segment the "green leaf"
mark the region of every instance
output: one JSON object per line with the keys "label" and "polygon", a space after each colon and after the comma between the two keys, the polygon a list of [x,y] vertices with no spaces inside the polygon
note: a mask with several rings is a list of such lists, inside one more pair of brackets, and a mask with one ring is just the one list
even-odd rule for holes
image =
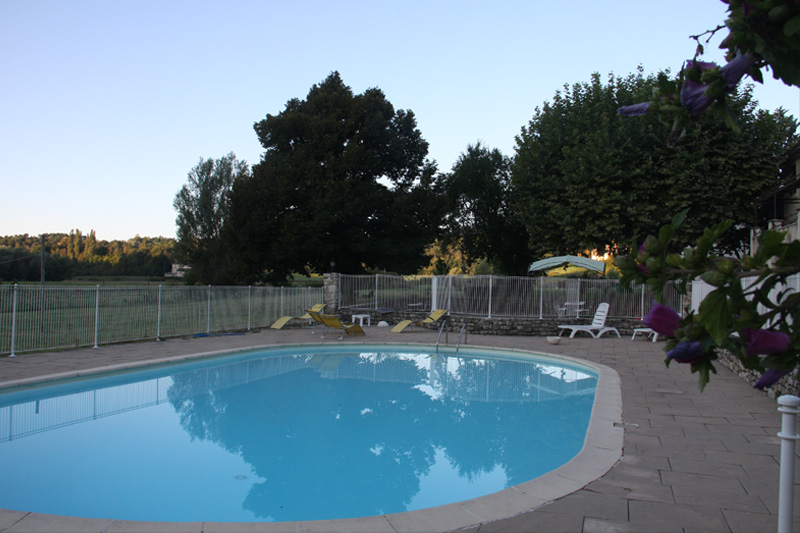
{"label": "green leaf", "polygon": [[671,225],[673,228],[677,228],[682,224],[686,217],[688,212],[688,208],[681,211],[674,216],[672,220]]}
{"label": "green leaf", "polygon": [[717,345],[722,345],[727,337],[728,333],[728,325],[730,318],[730,310],[726,291],[722,289],[717,289],[708,294],[701,304],[699,310],[698,317],[701,323]]}
{"label": "green leaf", "polygon": [[800,15],[797,15],[786,22],[783,28],[783,33],[787,36],[791,36],[800,33]]}

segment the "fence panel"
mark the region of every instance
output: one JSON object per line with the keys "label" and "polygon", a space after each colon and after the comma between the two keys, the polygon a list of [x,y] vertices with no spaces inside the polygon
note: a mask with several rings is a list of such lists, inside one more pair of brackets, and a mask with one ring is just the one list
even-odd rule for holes
{"label": "fence panel", "polygon": [[445,305],[437,302],[435,306],[439,308],[445,308],[454,314],[487,316],[490,310],[489,301],[489,276],[449,276],[446,281],[447,285]]}
{"label": "fence panel", "polygon": [[[649,312],[654,296],[652,288],[646,285],[635,285],[630,289],[624,289],[618,280],[597,280],[578,278],[542,277],[469,276],[463,275],[407,278],[400,276],[360,276],[340,275],[340,308],[365,309],[429,310],[437,308],[447,309],[454,314],[491,317],[591,317],[600,303],[605,302],[610,304],[609,316],[621,318],[641,318]],[[681,295],[670,281],[665,290],[665,303],[677,311],[682,310]]]}
{"label": "fence panel", "polygon": [[505,277],[493,276],[491,288],[491,316],[514,317],[535,317],[540,315],[541,307],[541,278],[525,277]]}
{"label": "fence panel", "polygon": [[158,291],[150,287],[105,287],[97,288],[99,300],[97,304],[98,327],[97,344],[130,341],[157,337],[158,319]]}
{"label": "fence panel", "polygon": [[[10,291],[12,308],[3,308],[0,314],[9,317],[2,320],[4,328],[0,335],[3,339],[0,343],[5,353],[11,353],[11,325],[15,327],[14,341],[16,351],[37,351],[70,347],[78,344],[91,345],[94,341],[95,312],[97,291],[95,287],[82,287],[60,288],[33,286],[12,286]],[[2,303],[7,302],[5,297]]]}
{"label": "fence panel", "polygon": [[205,333],[221,332],[267,326],[279,317],[288,314],[295,316],[312,305],[323,301],[323,290],[319,288],[138,286],[72,286],[1,285],[0,290],[0,353],[8,354],[90,346],[101,344]]}
{"label": "fence panel", "polygon": [[161,337],[167,337],[185,335],[200,332],[208,332],[208,287],[185,287],[171,286],[162,288],[160,308],[161,312],[160,333]]}

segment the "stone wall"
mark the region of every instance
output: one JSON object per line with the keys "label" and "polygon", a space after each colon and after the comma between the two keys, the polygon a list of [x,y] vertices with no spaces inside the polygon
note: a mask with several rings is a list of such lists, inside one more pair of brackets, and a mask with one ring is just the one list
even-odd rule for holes
{"label": "stone wall", "polygon": [[335,313],[338,309],[338,288],[340,276],[338,273],[325,273],[323,276],[323,303],[325,303],[325,313]]}
{"label": "stone wall", "polygon": [[[447,322],[446,331],[451,332],[460,332],[464,324],[468,333],[484,335],[504,335],[537,336],[558,335],[561,330],[557,326],[561,324],[590,324],[593,317],[569,318],[525,318],[521,317],[507,318],[491,318],[449,314],[445,317]],[[391,327],[404,319],[421,320],[428,315],[424,312],[405,312],[401,311],[381,312],[366,310],[343,310],[340,314],[343,319],[352,321],[352,314],[368,314],[373,325],[385,320]],[[630,319],[622,319],[608,318],[606,325],[616,327],[622,336],[631,335],[635,327],[643,327],[641,322]],[[423,325],[427,328],[437,330],[441,327],[441,320],[436,323]]]}
{"label": "stone wall", "polygon": [[[745,381],[754,385],[761,375],[759,372],[745,368],[740,360],[727,351],[718,351],[718,362],[732,371]],[[798,378],[797,370],[782,378],[779,382],[764,391],[771,398],[776,398],[784,394],[795,395],[800,395],[800,382],[798,382]],[[713,375],[711,379],[713,382]]]}

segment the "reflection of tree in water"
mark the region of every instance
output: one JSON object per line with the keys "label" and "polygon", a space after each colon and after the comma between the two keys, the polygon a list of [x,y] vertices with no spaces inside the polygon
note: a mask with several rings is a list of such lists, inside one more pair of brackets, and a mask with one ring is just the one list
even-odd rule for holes
{"label": "reflection of tree in water", "polygon": [[[477,359],[459,359],[457,370],[449,376],[448,393],[454,397],[476,398],[473,400],[447,400],[452,419],[438,444],[447,450],[447,455],[460,473],[471,478],[483,472],[488,472],[500,465],[507,475],[507,485],[512,486],[548,472],[570,460],[582,448],[594,395],[579,395],[561,398],[557,401],[532,402],[541,384],[542,367],[528,363]],[[526,400],[480,401],[480,396],[496,400],[501,391],[514,390],[514,395]],[[563,432],[564,426],[570,427],[573,431]]]}
{"label": "reflection of tree in water", "polygon": [[[487,395],[494,388],[509,388],[522,371],[535,376],[537,366],[518,362],[523,368],[509,368],[490,360],[459,360],[458,371],[445,372],[447,357],[432,365],[431,375],[412,361],[385,357],[378,353],[372,360],[340,356],[308,356],[281,376],[263,378],[240,385],[214,388],[213,369],[173,376],[174,384],[167,394],[186,431],[194,438],[209,440],[242,457],[264,481],[253,486],[243,505],[258,516],[279,521],[299,519],[292,502],[334,501],[338,507],[350,509],[350,517],[402,511],[420,489],[420,477],[429,472],[437,448],[442,448],[460,474],[470,479],[499,465],[505,469],[510,486],[528,480],[539,449],[546,446],[562,450],[566,459],[556,458],[550,469],[562,464],[580,450],[587,420],[578,421],[574,442],[565,442],[561,434],[548,434],[552,417],[565,418],[592,401],[592,396],[579,396],[560,402],[488,402],[471,399]],[[418,384],[432,384],[447,390],[443,396],[426,394]],[[337,380],[308,366],[324,368],[341,376]],[[319,479],[337,479],[335,486],[319,486]],[[325,515],[314,516],[313,511],[302,514],[303,519],[326,519]],[[353,472],[355,464],[364,471]],[[358,379],[341,379],[342,375]]]}
{"label": "reflection of tree in water", "polygon": [[[267,379],[208,393],[203,379],[194,374],[174,376],[175,386],[169,392],[169,399],[178,412],[185,429],[194,437],[208,439],[241,456],[265,482],[254,485],[243,505],[260,517],[281,521],[296,519],[297,510],[289,506],[294,501],[337,500],[344,507],[364,516],[401,510],[419,490],[418,477],[426,473],[433,462],[434,450],[429,439],[420,442],[410,428],[434,423],[438,407],[426,395],[404,383],[392,383],[357,380],[327,379],[311,368],[293,371],[290,379]],[[410,366],[415,373],[422,372],[410,361],[391,360],[381,364]],[[338,479],[337,486],[319,486],[320,478]],[[368,471],[381,474],[375,476],[353,471],[353,465],[360,465]],[[259,414],[257,419],[250,418],[250,408]],[[306,519],[330,518],[305,514]],[[404,494],[403,502],[396,502],[397,494]],[[304,413],[300,419],[295,413]]]}

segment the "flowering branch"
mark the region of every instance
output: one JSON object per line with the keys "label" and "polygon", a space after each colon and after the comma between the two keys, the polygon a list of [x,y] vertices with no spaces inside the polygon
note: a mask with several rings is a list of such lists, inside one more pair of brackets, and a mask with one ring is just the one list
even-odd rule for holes
{"label": "flowering branch", "polygon": [[[698,44],[694,59],[686,61],[676,80],[664,80],[659,88],[654,91],[649,101],[620,107],[618,113],[624,116],[638,116],[648,113],[656,113],[661,122],[672,127],[668,140],[669,146],[675,146],[683,136],[689,123],[708,110],[717,113],[731,129],[738,131],[738,127],[728,111],[726,98],[746,74],[759,83],[763,82],[762,68],[772,68],[774,79],[779,79],[788,85],[800,86],[800,2],[785,0],[781,3],[775,0],[722,0],[729,5],[729,15],[724,25],[692,37]],[[705,50],[699,38],[709,33],[706,43],[723,27],[730,31],[720,47],[728,50],[726,57],[728,62],[720,68],[716,63],[697,61]]]}
{"label": "flowering branch", "polygon": [[[751,255],[745,255],[740,259],[716,256],[711,253],[713,246],[730,226],[728,221],[708,229],[695,245],[678,252],[671,249],[673,233],[687,215],[685,211],[675,217],[671,224],[661,229],[658,237],[649,236],[639,248],[615,260],[622,273],[622,284],[629,287],[633,282],[646,283],[654,287],[657,299],[644,324],[667,338],[667,364],[673,361],[691,365],[692,371],[700,374],[699,381],[702,389],[708,382],[710,373],[716,373],[713,363],[718,357],[718,349],[726,350],[741,360],[745,367],[763,372],[756,386],[760,388],[771,386],[800,363],[800,295],[787,288],[786,281],[789,276],[800,272],[800,241],[784,242],[786,233],[768,230],[760,235],[758,249]],[[677,281],[678,290],[685,294],[690,282],[700,278],[714,287],[696,311],[689,311],[683,317],[663,304],[663,289],[668,281]]]}

